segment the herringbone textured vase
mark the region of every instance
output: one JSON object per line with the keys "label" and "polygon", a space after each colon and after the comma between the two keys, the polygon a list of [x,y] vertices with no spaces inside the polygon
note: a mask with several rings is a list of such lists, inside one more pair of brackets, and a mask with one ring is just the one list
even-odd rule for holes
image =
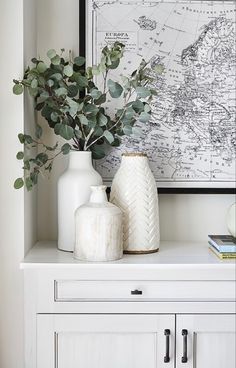
{"label": "herringbone textured vase", "polygon": [[127,253],[146,253],[158,251],[160,238],[159,229],[159,219],[158,200],[157,189],[154,177],[149,166],[147,157],[145,154],[137,153],[128,153],[123,155],[121,165],[113,181],[111,191],[111,202],[122,209],[124,213],[124,251]]}

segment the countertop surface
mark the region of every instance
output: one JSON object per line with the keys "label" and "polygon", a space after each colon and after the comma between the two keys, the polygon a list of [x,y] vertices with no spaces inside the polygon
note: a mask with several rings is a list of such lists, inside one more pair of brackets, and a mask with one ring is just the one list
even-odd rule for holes
{"label": "countertop surface", "polygon": [[58,250],[56,242],[50,241],[43,241],[36,244],[29,252],[21,263],[21,269],[61,269],[82,270],[87,272],[103,270],[105,272],[111,272],[111,270],[136,272],[145,271],[160,272],[164,270],[166,275],[168,270],[171,272],[173,279],[173,272],[178,272],[175,275],[179,280],[181,276],[194,275],[194,280],[199,275],[198,279],[224,280],[235,280],[236,274],[236,260],[221,260],[209,250],[207,240],[205,243],[177,242],[171,242],[167,241],[161,242],[159,251],[157,253],[142,255],[124,255],[121,260],[110,262],[89,262],[79,261],[73,258],[73,253]]}

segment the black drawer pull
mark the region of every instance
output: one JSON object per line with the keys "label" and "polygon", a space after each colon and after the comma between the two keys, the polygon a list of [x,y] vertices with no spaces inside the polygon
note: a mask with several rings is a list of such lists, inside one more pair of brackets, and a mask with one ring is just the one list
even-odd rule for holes
{"label": "black drawer pull", "polygon": [[131,290],[131,295],[142,295],[142,291],[140,290],[134,289],[136,290]]}
{"label": "black drawer pull", "polygon": [[165,329],[164,332],[165,337],[166,335],[166,352],[164,358],[164,363],[166,363],[170,362],[170,356],[169,352],[170,344],[170,331],[169,329]]}
{"label": "black drawer pull", "polygon": [[183,342],[183,350],[182,363],[187,363],[188,360],[187,355],[187,339],[188,331],[185,329],[182,330]]}

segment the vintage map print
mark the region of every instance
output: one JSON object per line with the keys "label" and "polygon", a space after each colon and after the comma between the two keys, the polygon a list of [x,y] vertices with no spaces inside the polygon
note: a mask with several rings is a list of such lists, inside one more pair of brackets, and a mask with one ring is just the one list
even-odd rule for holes
{"label": "vintage map print", "polygon": [[[94,64],[98,61],[101,49],[104,45],[118,40],[127,45],[124,59],[115,77],[129,74],[143,58],[150,61],[154,80],[153,84],[158,93],[152,103],[153,115],[150,123],[139,123],[143,131],[143,137],[124,137],[121,146],[110,151],[106,158],[100,161],[97,167],[106,182],[111,180],[119,165],[122,152],[133,151],[146,151],[158,186],[165,187],[233,187],[235,182],[236,122],[236,94],[235,90],[236,70],[236,27],[235,22],[236,10],[234,1],[159,1],[133,0],[95,1],[90,0],[87,9],[89,32],[87,39],[87,49]],[[155,64],[162,64],[166,69],[161,76],[155,73]]]}

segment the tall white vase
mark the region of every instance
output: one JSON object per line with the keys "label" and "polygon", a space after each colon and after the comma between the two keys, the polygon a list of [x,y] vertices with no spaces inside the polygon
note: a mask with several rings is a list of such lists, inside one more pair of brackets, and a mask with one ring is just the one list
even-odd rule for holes
{"label": "tall white vase", "polygon": [[149,166],[146,154],[140,153],[128,153],[122,155],[122,159],[120,167],[113,180],[111,191],[111,202],[122,209],[124,213],[124,252],[136,254],[151,253],[158,251],[160,239],[159,226],[159,219],[158,198],[157,189],[154,177]]}
{"label": "tall white vase", "polygon": [[123,213],[118,207],[108,202],[105,190],[106,186],[91,186],[92,192],[89,203],[85,204],[78,208],[75,214],[76,230],[76,240],[74,254],[75,258],[86,261],[112,261],[120,259],[123,254]]}
{"label": "tall white vase", "polygon": [[88,201],[91,193],[91,185],[102,185],[102,177],[93,169],[92,163],[91,152],[73,151],[69,153],[69,165],[67,169],[58,180],[58,249],[66,251],[73,251],[75,243],[75,222],[74,215],[77,208]]}

